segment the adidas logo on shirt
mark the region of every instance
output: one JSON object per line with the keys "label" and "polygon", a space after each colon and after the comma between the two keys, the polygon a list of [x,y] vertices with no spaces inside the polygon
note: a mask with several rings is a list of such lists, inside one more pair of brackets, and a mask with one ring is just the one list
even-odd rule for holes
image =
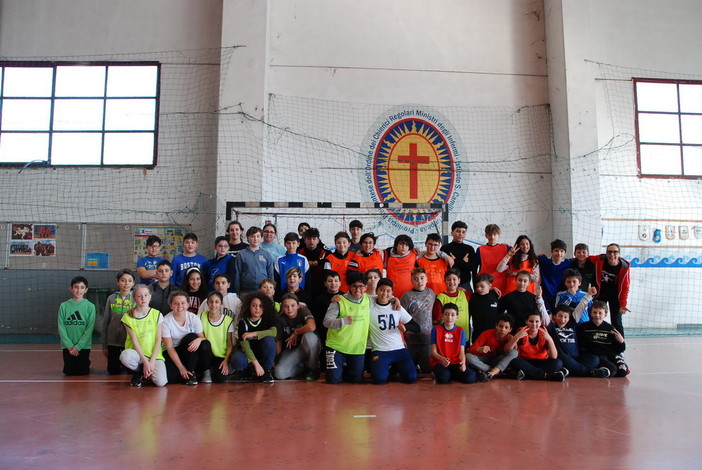
{"label": "adidas logo on shirt", "polygon": [[72,315],[67,318],[64,323],[66,325],[85,325],[85,321],[82,318],[79,312],[80,311],[75,311]]}

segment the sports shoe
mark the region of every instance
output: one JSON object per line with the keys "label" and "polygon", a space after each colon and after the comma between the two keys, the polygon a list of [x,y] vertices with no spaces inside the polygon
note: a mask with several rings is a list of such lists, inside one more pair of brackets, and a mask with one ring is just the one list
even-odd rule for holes
{"label": "sports shoe", "polygon": [[563,371],[564,379],[566,376],[567,378],[569,374],[569,370],[567,368],[563,367],[561,370],[562,373]]}
{"label": "sports shoe", "polygon": [[319,369],[309,369],[306,376],[305,380],[309,382],[313,382],[318,380],[320,376],[320,372]]}
{"label": "sports shoe", "polygon": [[526,379],[526,375],[523,370],[518,370],[517,374],[516,375],[516,380],[520,380],[518,381],[524,380]]}
{"label": "sports shoe", "polygon": [[264,383],[273,383],[274,381],[271,370],[269,369],[270,370],[266,370],[261,378],[261,381]]}
{"label": "sports shoe", "polygon": [[213,382],[212,378],[211,371],[212,370],[208,369],[204,371],[203,374],[201,381],[204,384],[209,384]]}
{"label": "sports shoe", "polygon": [[548,379],[546,380],[552,381],[563,382],[565,379],[565,375],[563,371],[555,371],[557,372],[548,373],[546,378]]}
{"label": "sports shoe", "polygon": [[185,384],[191,386],[198,385],[198,381],[197,380],[194,372],[192,370],[190,373],[190,378],[186,380]]}
{"label": "sports shoe", "polygon": [[610,372],[608,368],[605,367],[601,367],[590,371],[590,375],[593,377],[602,378],[606,378],[610,377]]}
{"label": "sports shoe", "polygon": [[477,375],[478,373],[478,381],[481,382],[488,382],[491,378],[491,376],[485,372],[481,370],[478,370]]}
{"label": "sports shoe", "polygon": [[618,369],[615,375],[617,377],[624,377],[630,374],[630,370],[624,365],[619,365]]}
{"label": "sports shoe", "polygon": [[144,380],[141,370],[137,371],[139,372],[134,372],[130,383],[131,387],[140,387],[142,386],[143,378]]}

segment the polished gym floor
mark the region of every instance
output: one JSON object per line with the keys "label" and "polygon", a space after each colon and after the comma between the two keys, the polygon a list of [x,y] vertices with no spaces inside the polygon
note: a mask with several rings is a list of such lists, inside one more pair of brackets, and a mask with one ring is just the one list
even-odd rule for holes
{"label": "polished gym floor", "polygon": [[96,344],[92,353],[93,374],[72,379],[61,375],[62,359],[58,345],[0,345],[0,469],[250,469],[298,468],[303,469],[521,469],[617,469],[702,468],[702,337],[628,338],[627,359],[632,372],[626,379],[569,378],[563,383],[505,380],[468,385],[456,384],[437,386],[428,375],[412,385],[330,385],[289,380],[272,384],[245,383],[129,388],[129,376],[107,376],[105,362]]}

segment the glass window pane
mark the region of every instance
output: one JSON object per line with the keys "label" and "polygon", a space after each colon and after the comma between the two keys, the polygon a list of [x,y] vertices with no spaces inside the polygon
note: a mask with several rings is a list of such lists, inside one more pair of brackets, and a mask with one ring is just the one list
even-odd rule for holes
{"label": "glass window pane", "polygon": [[105,93],[105,79],[106,67],[102,66],[58,66],[56,74],[56,83],[55,96],[60,97],[102,97]]}
{"label": "glass window pane", "polygon": [[682,171],[681,162],[680,147],[671,145],[670,146],[650,145],[640,145],[641,174],[656,175],[680,175]]}
{"label": "glass window pane", "polygon": [[47,161],[48,157],[48,146],[49,138],[48,133],[34,133],[30,134],[14,133],[3,133],[0,136],[0,162],[7,163],[24,163],[32,161]]}
{"label": "glass window pane", "polygon": [[53,125],[55,130],[102,130],[103,120],[103,100],[74,100],[58,99],[55,101],[54,116],[54,123]]}
{"label": "glass window pane", "polygon": [[639,111],[677,112],[678,108],[677,85],[673,83],[660,83],[636,82],[637,96],[637,106]]}
{"label": "glass window pane", "polygon": [[154,99],[142,100],[132,100],[128,99],[120,100],[108,100],[106,108],[105,125],[106,130],[155,130],[155,109],[156,103]]}
{"label": "glass window pane", "polygon": [[13,130],[26,131],[30,130],[49,131],[50,119],[51,104],[50,100],[42,100],[4,99],[2,109],[2,130]]}
{"label": "glass window pane", "polygon": [[639,138],[640,142],[655,143],[680,143],[679,126],[678,115],[650,114],[639,114]]}
{"label": "glass window pane", "polygon": [[682,115],[681,118],[683,143],[687,143],[702,144],[702,116],[698,115]]}
{"label": "glass window pane", "polygon": [[681,112],[702,113],[702,84],[681,84],[679,88],[680,90],[680,102]]}
{"label": "glass window pane", "polygon": [[99,165],[100,161],[102,142],[102,134],[60,133],[55,133],[53,136],[51,158],[51,165]]}
{"label": "glass window pane", "polygon": [[50,97],[52,93],[53,73],[53,68],[33,67],[5,67],[4,96],[9,97]]}
{"label": "glass window pane", "polygon": [[683,155],[684,175],[689,176],[702,176],[702,147],[689,147],[683,147]]}
{"label": "glass window pane", "polygon": [[154,133],[107,133],[105,137],[104,159],[103,163],[106,165],[152,165],[154,161]]}
{"label": "glass window pane", "polygon": [[156,66],[109,66],[108,72],[107,95],[111,97],[155,97],[157,89],[157,72],[158,70]]}

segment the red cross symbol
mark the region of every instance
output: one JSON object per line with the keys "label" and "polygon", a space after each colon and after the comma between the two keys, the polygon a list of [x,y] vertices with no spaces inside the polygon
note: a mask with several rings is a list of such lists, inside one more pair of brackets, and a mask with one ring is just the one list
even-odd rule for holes
{"label": "red cross symbol", "polygon": [[402,155],[398,156],[398,163],[409,163],[410,180],[409,189],[411,199],[417,199],[418,195],[418,164],[428,164],[430,161],[428,156],[418,156],[417,143],[409,143],[409,155]]}

